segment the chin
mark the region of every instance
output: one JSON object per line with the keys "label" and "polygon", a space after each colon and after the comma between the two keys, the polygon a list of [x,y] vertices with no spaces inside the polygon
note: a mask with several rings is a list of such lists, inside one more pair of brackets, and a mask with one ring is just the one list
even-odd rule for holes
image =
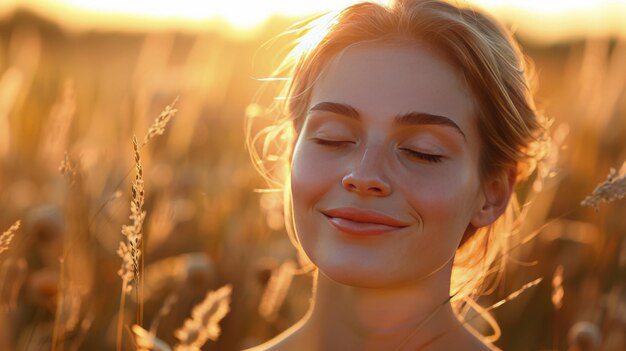
{"label": "chin", "polygon": [[365,277],[353,274],[333,274],[329,274],[321,270],[319,271],[325,276],[336,283],[343,285],[360,288],[383,288],[389,286],[389,283],[379,281],[374,279],[370,276]]}
{"label": "chin", "polygon": [[380,271],[380,269],[374,269],[370,267],[360,267],[352,265],[339,265],[321,264],[321,266],[316,263],[320,273],[329,279],[339,284],[361,288],[383,288],[396,285],[400,282],[394,275],[390,275],[388,271]]}
{"label": "chin", "polygon": [[434,284],[438,285],[449,281],[451,272],[451,261],[441,263],[436,266],[420,267],[413,270],[394,269],[388,264],[381,264],[364,265],[363,262],[343,261],[339,262],[332,260],[321,261],[317,260],[312,262],[319,268],[319,272],[333,282],[347,286],[362,288],[374,289],[405,288],[409,286],[418,286],[424,284]]}

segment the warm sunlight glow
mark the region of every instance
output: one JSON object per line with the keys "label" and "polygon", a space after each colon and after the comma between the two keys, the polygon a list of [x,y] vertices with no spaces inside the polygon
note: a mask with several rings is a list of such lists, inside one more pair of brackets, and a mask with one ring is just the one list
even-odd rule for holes
{"label": "warm sunlight glow", "polygon": [[616,1],[581,0],[553,0],[539,1],[517,0],[474,0],[473,2],[488,8],[508,8],[537,13],[562,15],[567,12],[576,12],[593,10],[599,6],[605,6],[611,3],[616,3]]}
{"label": "warm sunlight glow", "polygon": [[[68,28],[76,30],[87,29],[164,30],[168,29],[189,30],[208,30],[218,27],[229,32],[249,33],[273,15],[279,15],[299,17],[330,10],[356,2],[356,0],[235,0],[226,1],[208,0],[203,1],[193,0],[154,0],[150,1],[130,0],[1,0],[0,4],[0,16],[19,6],[26,7],[58,21]],[[518,0],[456,0],[456,2],[467,2],[484,8],[511,24],[516,31],[540,41],[551,41],[591,35],[615,35],[626,36],[626,0],[548,0],[540,1]],[[374,0],[381,3],[387,3],[392,0]]]}
{"label": "warm sunlight glow", "polygon": [[548,42],[560,39],[564,40],[584,36],[598,36],[609,35],[626,37],[626,0],[549,0],[539,1],[517,0],[473,0],[472,2],[490,11],[511,24],[518,31],[538,41]]}
{"label": "warm sunlight glow", "polygon": [[[213,20],[224,20],[237,29],[245,31],[254,28],[273,15],[298,16],[304,16],[346,6],[357,1],[353,0],[326,0],[306,1],[284,0],[233,0],[227,1],[207,0],[203,1],[193,0],[154,0],[150,1],[142,0],[3,0],[0,4],[0,11],[19,5],[31,8],[45,15],[60,17],[78,27],[88,27],[96,25],[93,19],[97,22],[105,21],[123,27],[134,29],[145,29],[145,25],[152,27],[157,23],[161,25],[197,29],[207,26],[207,22]],[[388,0],[374,0],[380,3],[388,3]]]}

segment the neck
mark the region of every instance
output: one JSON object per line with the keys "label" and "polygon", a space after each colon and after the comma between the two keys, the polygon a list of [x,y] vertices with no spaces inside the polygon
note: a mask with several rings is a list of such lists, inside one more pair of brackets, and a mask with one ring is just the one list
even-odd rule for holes
{"label": "neck", "polygon": [[449,302],[449,279],[451,268],[451,262],[449,267],[445,267],[434,275],[417,282],[396,287],[374,288],[355,287],[341,284],[330,279],[320,272],[315,274],[316,286],[312,307],[304,324],[303,333],[311,335],[310,340],[321,343],[318,348],[327,350],[354,349],[370,350],[383,349],[394,350],[406,341],[408,345],[417,345],[458,324],[456,317]]}

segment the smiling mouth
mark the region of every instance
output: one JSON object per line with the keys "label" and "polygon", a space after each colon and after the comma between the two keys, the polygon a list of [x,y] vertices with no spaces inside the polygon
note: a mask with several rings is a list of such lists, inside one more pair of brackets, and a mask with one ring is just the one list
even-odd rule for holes
{"label": "smiling mouth", "polygon": [[408,227],[408,223],[399,220],[376,211],[353,208],[337,208],[333,209],[320,211],[328,220],[331,225],[340,231],[348,234],[366,236],[382,234]]}

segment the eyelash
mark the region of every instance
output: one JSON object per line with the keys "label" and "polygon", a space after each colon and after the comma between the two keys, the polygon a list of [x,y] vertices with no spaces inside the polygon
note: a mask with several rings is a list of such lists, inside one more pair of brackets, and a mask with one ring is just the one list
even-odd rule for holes
{"label": "eyelash", "polygon": [[346,145],[347,144],[351,144],[354,142],[348,141],[334,140],[330,140],[318,138],[313,138],[312,140],[317,144],[325,146],[333,146],[337,147]]}
{"label": "eyelash", "polygon": [[442,162],[442,160],[443,156],[423,153],[412,150],[411,149],[401,148],[400,150],[404,151],[405,152],[411,157],[416,158],[423,161],[434,163],[438,163]]}
{"label": "eyelash", "polygon": [[[443,156],[423,153],[415,151],[410,149],[404,148],[400,148],[400,150],[406,153],[411,157],[424,161],[432,163],[438,163],[442,162]],[[344,146],[347,144],[351,144],[354,142],[348,141],[334,140],[330,140],[318,138],[313,138],[312,140],[319,145],[335,147],[339,147]]]}

